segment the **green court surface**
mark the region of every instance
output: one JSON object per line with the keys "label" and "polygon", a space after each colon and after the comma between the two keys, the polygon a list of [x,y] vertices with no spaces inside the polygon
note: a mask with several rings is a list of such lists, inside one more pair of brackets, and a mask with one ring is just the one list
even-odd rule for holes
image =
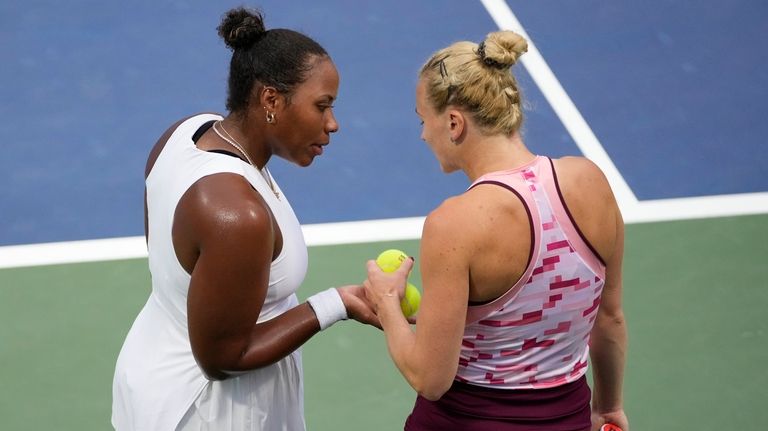
{"label": "green court surface", "polygon": [[[630,344],[625,390],[627,410],[634,430],[763,430],[768,419],[765,403],[768,385],[768,240],[768,215],[633,225],[627,227],[627,246],[625,262],[625,308],[629,324]],[[110,430],[111,381],[114,363],[125,334],[149,292],[149,277],[145,259],[136,260],[0,270],[0,430]],[[345,321],[312,339],[304,348],[306,383],[306,413],[309,430],[400,430],[415,397],[388,358],[380,331]],[[331,285],[360,282],[364,275],[364,262],[385,248],[396,247],[418,256],[418,241],[315,247],[310,249],[310,270],[300,298]]]}

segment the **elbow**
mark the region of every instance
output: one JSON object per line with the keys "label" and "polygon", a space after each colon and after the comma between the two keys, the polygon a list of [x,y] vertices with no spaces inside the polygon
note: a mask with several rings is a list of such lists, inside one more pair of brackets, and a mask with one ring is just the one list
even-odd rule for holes
{"label": "elbow", "polygon": [[626,327],[626,322],[624,314],[621,309],[613,310],[605,310],[601,308],[598,314],[596,325],[607,328]]}
{"label": "elbow", "polygon": [[239,364],[238,358],[233,358],[222,355],[220,351],[219,354],[201,354],[193,350],[193,355],[200,370],[205,378],[210,381],[221,381],[243,373]]}
{"label": "elbow", "polygon": [[418,394],[424,398],[430,401],[436,401],[440,399],[444,394],[447,390],[435,390],[433,391],[418,391]]}
{"label": "elbow", "polygon": [[198,363],[198,365],[203,375],[207,380],[212,381],[220,381],[246,374],[250,370],[232,370],[218,366],[208,366],[204,367]]}
{"label": "elbow", "polygon": [[248,364],[244,363],[244,352],[238,355],[226,356],[220,353],[219,355],[212,355],[209,357],[194,355],[198,366],[205,378],[210,381],[220,381],[245,374],[253,370],[268,366],[278,361],[271,357],[254,357],[252,362]]}
{"label": "elbow", "polygon": [[596,352],[601,351],[606,348],[613,348],[617,346],[624,348],[627,342],[627,328],[625,319],[623,313],[619,312],[617,313],[599,315],[591,334],[590,341],[590,349]]}
{"label": "elbow", "polygon": [[192,348],[192,355],[199,369],[205,378],[210,381],[214,381],[225,380],[228,376],[224,370],[228,369],[225,361],[225,357],[222,355],[223,349],[202,348],[192,340],[191,346]]}
{"label": "elbow", "polygon": [[430,361],[430,365],[418,370],[411,369],[410,372],[404,374],[412,387],[420,396],[430,401],[436,401],[443,397],[445,393],[449,391],[455,380],[458,369],[459,360],[456,358],[454,367],[445,365],[441,366]]}
{"label": "elbow", "polygon": [[610,316],[609,317],[610,321],[613,325],[620,326],[625,326],[626,322],[623,310],[618,310],[608,315]]}
{"label": "elbow", "polygon": [[210,361],[202,361],[198,360],[197,362],[198,366],[202,373],[205,378],[210,381],[219,381],[224,380],[232,376],[232,374],[227,372],[224,368],[215,364]]}
{"label": "elbow", "polygon": [[209,381],[219,381],[226,380],[230,375],[226,373],[222,370],[212,369],[204,369],[200,367],[204,377]]}
{"label": "elbow", "polygon": [[245,351],[241,344],[237,342],[231,342],[227,343],[218,341],[214,342],[201,343],[191,338],[191,348],[193,356],[198,368],[206,379],[210,381],[219,381],[228,379],[243,374],[251,369],[258,368],[258,364],[251,364],[250,368],[244,363]]}
{"label": "elbow", "polygon": [[413,385],[414,388],[420,396],[430,401],[437,401],[449,390],[453,382],[453,379],[441,379],[440,381],[426,382],[422,382],[421,384]]}

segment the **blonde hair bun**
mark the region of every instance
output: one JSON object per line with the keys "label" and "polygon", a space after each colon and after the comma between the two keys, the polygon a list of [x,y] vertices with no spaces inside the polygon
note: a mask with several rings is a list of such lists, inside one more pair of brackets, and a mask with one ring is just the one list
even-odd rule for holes
{"label": "blonde hair bun", "polygon": [[478,47],[478,54],[483,62],[487,65],[499,69],[507,69],[516,63],[519,57],[528,50],[528,45],[526,39],[514,32],[509,30],[489,33],[484,40]]}
{"label": "blonde hair bun", "polygon": [[420,77],[424,84],[428,100],[437,112],[442,113],[449,106],[459,107],[469,113],[479,128],[489,135],[498,134],[511,135],[520,128],[523,120],[523,109],[522,96],[515,77],[510,68],[527,49],[527,42],[524,38],[512,31],[499,31],[488,34],[484,41],[479,44],[467,41],[459,41],[434,53],[420,70]]}

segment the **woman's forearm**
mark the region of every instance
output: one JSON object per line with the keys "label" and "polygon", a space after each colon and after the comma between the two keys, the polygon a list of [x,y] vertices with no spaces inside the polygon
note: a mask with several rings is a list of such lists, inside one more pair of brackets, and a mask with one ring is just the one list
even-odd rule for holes
{"label": "woman's forearm", "polygon": [[612,411],[623,408],[622,388],[627,346],[627,335],[625,319],[621,312],[612,316],[603,315],[598,317],[592,332],[590,347],[590,354],[592,363],[593,385],[593,410],[600,412]]}

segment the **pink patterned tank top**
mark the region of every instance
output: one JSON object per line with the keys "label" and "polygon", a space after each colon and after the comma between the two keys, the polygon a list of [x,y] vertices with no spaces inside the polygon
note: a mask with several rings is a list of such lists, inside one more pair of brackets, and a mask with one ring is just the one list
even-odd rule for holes
{"label": "pink patterned tank top", "polygon": [[476,306],[469,305],[456,380],[476,385],[506,389],[548,388],[577,380],[586,373],[590,332],[597,314],[605,275],[605,265],[575,224],[562,197],[552,163],[549,158],[539,156],[528,164],[512,170],[494,172],[477,179],[470,188],[480,184],[494,184],[505,188],[519,197],[525,205],[531,225],[531,252],[525,273],[511,289],[492,302]]}

